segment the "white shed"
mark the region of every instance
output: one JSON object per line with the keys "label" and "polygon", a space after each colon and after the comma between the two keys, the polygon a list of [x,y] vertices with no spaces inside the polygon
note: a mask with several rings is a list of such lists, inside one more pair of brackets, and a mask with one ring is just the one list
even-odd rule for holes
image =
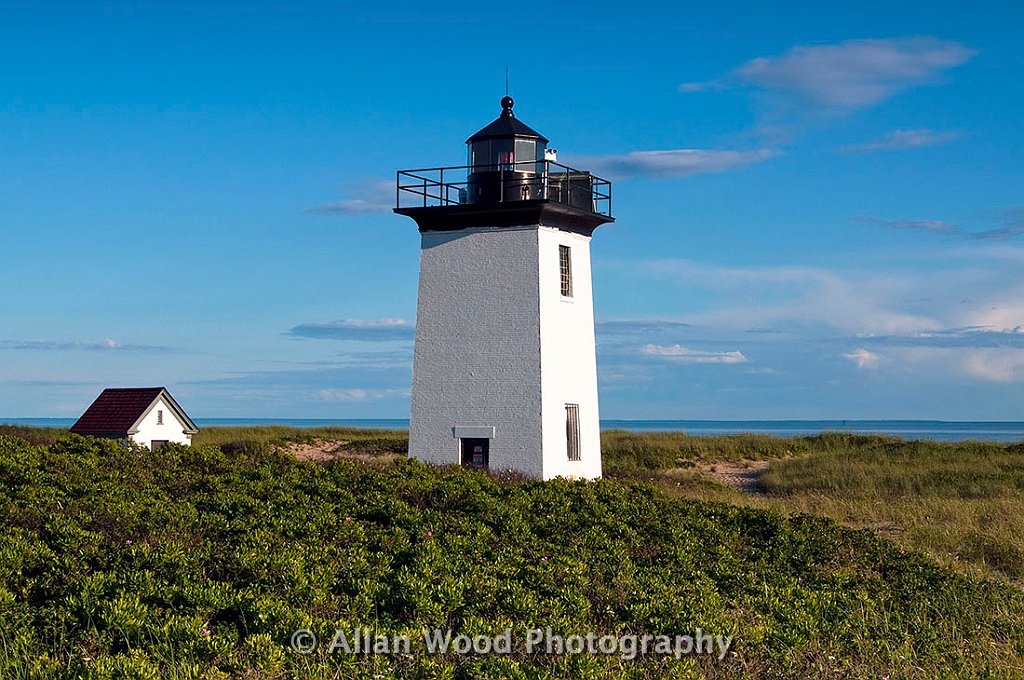
{"label": "white shed", "polygon": [[146,388],[109,388],[104,390],[70,429],[74,433],[108,438],[128,440],[154,450],[167,443],[190,445],[192,436],[199,431],[195,424],[164,387]]}

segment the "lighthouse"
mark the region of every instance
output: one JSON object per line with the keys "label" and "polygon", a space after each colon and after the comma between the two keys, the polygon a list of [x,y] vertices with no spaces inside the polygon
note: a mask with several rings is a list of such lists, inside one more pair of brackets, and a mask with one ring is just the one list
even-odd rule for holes
{"label": "lighthouse", "polygon": [[503,472],[511,470],[535,478],[593,479],[602,476],[590,248],[593,231],[612,220],[610,183],[590,173],[559,164],[545,137],[515,117],[512,97],[503,97],[499,117],[467,139],[468,165],[398,171],[395,212],[415,219],[422,237],[414,357],[409,453],[412,457],[431,464],[454,464]]}

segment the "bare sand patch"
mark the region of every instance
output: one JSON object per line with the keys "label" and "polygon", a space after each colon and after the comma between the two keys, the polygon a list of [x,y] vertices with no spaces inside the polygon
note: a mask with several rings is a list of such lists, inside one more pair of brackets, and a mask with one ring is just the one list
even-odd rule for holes
{"label": "bare sand patch", "polygon": [[714,481],[731,487],[748,494],[754,494],[761,493],[760,480],[769,468],[769,462],[762,460],[742,460],[740,461],[721,461],[713,463],[697,463],[693,469],[709,477]]}

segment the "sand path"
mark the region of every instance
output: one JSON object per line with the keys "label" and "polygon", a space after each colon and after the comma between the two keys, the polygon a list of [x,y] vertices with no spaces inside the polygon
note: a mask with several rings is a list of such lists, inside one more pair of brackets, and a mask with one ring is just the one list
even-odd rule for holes
{"label": "sand path", "polygon": [[760,480],[769,468],[769,462],[760,460],[747,460],[745,461],[722,461],[714,463],[699,463],[693,468],[717,482],[731,487],[748,494],[761,494]]}

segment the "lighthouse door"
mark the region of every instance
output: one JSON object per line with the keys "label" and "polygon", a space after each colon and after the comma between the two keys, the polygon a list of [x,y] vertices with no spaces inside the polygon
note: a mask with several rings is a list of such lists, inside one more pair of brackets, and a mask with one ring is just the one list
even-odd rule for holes
{"label": "lighthouse door", "polygon": [[485,469],[488,467],[489,451],[489,446],[490,440],[486,438],[461,438],[461,462],[463,466]]}

